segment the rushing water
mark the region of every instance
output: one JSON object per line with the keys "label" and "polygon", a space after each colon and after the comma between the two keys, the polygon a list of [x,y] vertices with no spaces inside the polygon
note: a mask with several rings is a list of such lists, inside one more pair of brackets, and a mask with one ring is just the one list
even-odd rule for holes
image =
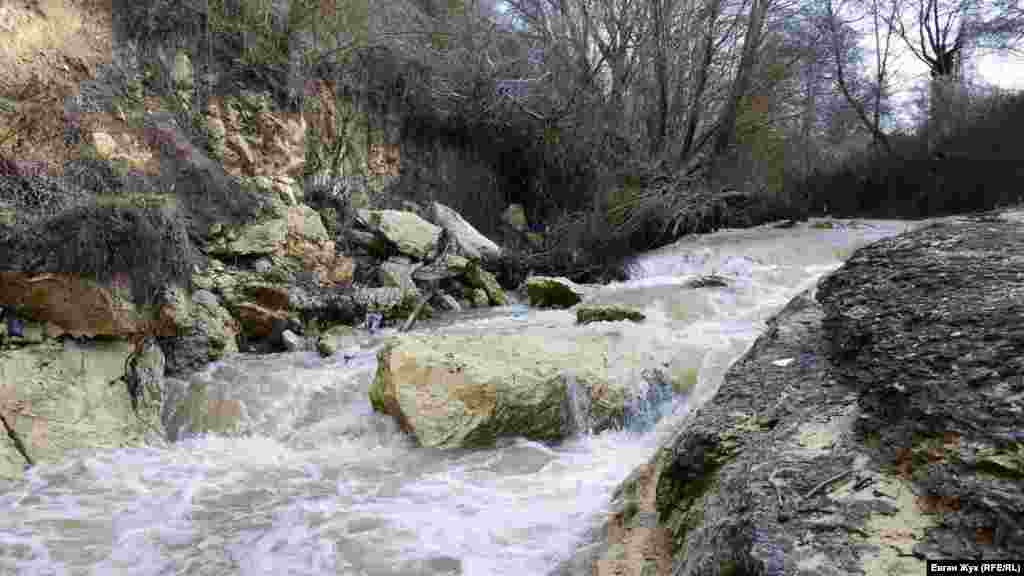
{"label": "rushing water", "polygon": [[[76,455],[59,465],[37,466],[23,481],[0,487],[0,574],[37,575],[301,575],[494,575],[543,576],[569,555],[587,530],[601,521],[614,487],[652,454],[659,439],[686,410],[712,395],[729,364],[752,344],[772,314],[865,243],[909,229],[908,222],[872,221],[829,229],[815,228],[814,221],[789,229],[731,230],[685,240],[644,256],[631,281],[592,289],[592,301],[636,306],[648,314],[645,324],[599,323],[577,328],[569,311],[527,311],[515,306],[472,313],[423,328],[442,335],[447,331],[533,330],[556,345],[593,331],[608,335],[610,358],[628,351],[677,378],[696,382],[688,397],[677,397],[657,412],[667,414],[656,425],[575,438],[554,447],[514,438],[491,450],[444,452],[419,448],[397,431],[393,421],[372,412],[366,393],[375,368],[374,342],[357,352],[322,360],[312,353],[230,358],[197,375],[224,398],[241,399],[248,431],[240,437],[191,437],[168,446],[103,451]],[[730,287],[694,290],[682,284],[706,273],[728,277]]]}

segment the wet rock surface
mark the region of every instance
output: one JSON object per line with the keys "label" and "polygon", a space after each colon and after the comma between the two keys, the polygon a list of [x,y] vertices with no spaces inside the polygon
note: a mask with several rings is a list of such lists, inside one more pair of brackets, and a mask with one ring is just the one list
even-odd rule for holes
{"label": "wet rock surface", "polygon": [[1024,320],[1024,280],[1020,221],[988,215],[951,220],[863,248],[813,292],[802,293],[771,321],[768,330],[729,371],[716,396],[687,416],[650,462],[625,480],[614,496],[611,515],[601,531],[555,574],[924,574],[925,559],[956,558],[1008,559],[1024,550],[1024,448],[1019,430],[1024,402],[1021,373]]}

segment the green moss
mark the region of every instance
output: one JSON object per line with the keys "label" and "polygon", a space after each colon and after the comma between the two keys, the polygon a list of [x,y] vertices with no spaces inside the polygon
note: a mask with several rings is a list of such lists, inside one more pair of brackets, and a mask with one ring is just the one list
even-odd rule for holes
{"label": "green moss", "polygon": [[641,322],[646,319],[645,315],[637,311],[622,307],[616,306],[602,306],[598,307],[581,307],[577,309],[577,324],[585,325],[594,322],[606,321],[611,322],[627,320],[637,323]]}
{"label": "green moss", "polygon": [[639,503],[635,500],[632,499],[627,502],[623,512],[623,520],[626,525],[630,524],[633,519],[637,516],[640,510]]}
{"label": "green moss", "polygon": [[669,460],[674,457],[668,452],[663,452],[660,456],[662,463],[659,467],[664,471],[659,479],[655,504],[659,514],[659,522],[666,526],[672,535],[673,546],[677,550],[682,546],[688,533],[701,524],[704,517],[702,502],[704,497],[717,483],[719,470],[732,459],[738,450],[739,442],[728,434],[714,439],[714,444],[703,451],[704,459],[702,463],[692,465],[687,475],[699,470],[701,476],[680,478]]}

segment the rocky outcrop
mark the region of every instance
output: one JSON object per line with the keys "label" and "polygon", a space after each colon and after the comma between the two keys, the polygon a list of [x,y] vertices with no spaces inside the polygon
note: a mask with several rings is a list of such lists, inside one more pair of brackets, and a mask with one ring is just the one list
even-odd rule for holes
{"label": "rocky outcrop", "polygon": [[113,340],[80,342],[73,339],[47,339],[41,343],[5,349],[0,356],[0,477],[15,478],[21,475],[26,465],[59,462],[70,450],[123,447],[163,438],[160,416],[162,399],[163,357],[159,348],[150,344],[142,348],[142,353],[129,362],[135,348],[129,342]]}
{"label": "rocky outcrop", "polygon": [[762,574],[771,575],[924,574],[924,558],[1010,558],[1024,547],[1024,463],[1019,425],[1024,406],[1022,316],[1022,224],[990,216],[957,220],[889,239],[862,249],[818,287],[816,298],[809,292],[797,297],[777,316],[747,354],[733,365],[716,395],[682,422],[649,463],[632,475],[617,491],[606,527],[560,574]]}
{"label": "rocky outcrop", "polygon": [[541,336],[523,333],[486,335],[404,335],[389,343],[378,355],[378,371],[370,390],[370,397],[375,410],[389,414],[423,446],[448,448],[492,445],[499,436],[517,436],[548,441],[564,439],[586,426],[599,430],[622,424],[627,394],[622,383],[610,381],[604,362],[609,343],[600,336],[582,339],[571,349],[552,349]]}
{"label": "rocky outcrop", "polygon": [[525,283],[526,290],[531,306],[546,308],[568,308],[580,302],[584,296],[584,292],[579,286],[567,279],[561,278],[538,276],[534,276],[527,279]]}
{"label": "rocky outcrop", "polygon": [[128,287],[105,286],[87,278],[71,274],[35,274],[19,272],[0,272],[0,305],[17,309],[22,316],[50,325],[49,330],[54,337],[65,333],[74,336],[125,336],[145,332],[149,327],[149,316],[133,304]]}

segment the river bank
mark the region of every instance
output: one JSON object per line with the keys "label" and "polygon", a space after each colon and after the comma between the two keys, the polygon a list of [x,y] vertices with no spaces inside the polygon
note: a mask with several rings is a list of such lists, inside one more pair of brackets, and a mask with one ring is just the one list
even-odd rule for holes
{"label": "river bank", "polygon": [[789,303],[751,349],[730,368],[715,396],[679,424],[653,457],[617,489],[610,518],[593,540],[558,574],[922,574],[926,559],[959,558],[1009,559],[1024,546],[1024,529],[1018,520],[1024,511],[1022,440],[1019,431],[1024,390],[1021,386],[1024,310],[1020,264],[1024,220],[1020,211],[953,218],[861,249],[833,274]]}

